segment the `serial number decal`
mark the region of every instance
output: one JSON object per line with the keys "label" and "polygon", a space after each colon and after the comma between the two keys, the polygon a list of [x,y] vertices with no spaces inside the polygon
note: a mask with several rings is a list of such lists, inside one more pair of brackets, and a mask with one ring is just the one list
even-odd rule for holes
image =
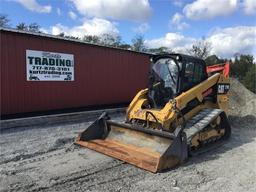
{"label": "serial number decal", "polygon": [[229,91],[230,87],[230,84],[218,84],[218,94],[225,94]]}

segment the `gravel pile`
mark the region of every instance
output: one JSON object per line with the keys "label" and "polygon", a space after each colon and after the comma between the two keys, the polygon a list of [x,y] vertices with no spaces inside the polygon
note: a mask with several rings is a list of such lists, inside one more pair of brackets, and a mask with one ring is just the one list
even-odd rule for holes
{"label": "gravel pile", "polygon": [[229,94],[229,114],[233,116],[237,116],[242,117],[249,115],[251,115],[256,116],[256,94],[255,94],[249,90],[236,79],[231,78],[231,88]]}

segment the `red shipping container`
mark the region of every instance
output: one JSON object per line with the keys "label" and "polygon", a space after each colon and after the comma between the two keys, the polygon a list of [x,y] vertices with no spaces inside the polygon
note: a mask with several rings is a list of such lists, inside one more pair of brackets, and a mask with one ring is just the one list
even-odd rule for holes
{"label": "red shipping container", "polygon": [[[139,90],[147,86],[149,68],[150,66],[149,55],[147,54],[89,44],[74,40],[70,40],[49,35],[30,33],[7,29],[0,29],[1,55],[1,115],[16,114],[20,113],[44,111],[75,108],[123,103],[130,102],[131,100]],[[26,50],[32,50],[52,52],[70,54],[74,54],[74,81],[27,81],[26,66]]]}

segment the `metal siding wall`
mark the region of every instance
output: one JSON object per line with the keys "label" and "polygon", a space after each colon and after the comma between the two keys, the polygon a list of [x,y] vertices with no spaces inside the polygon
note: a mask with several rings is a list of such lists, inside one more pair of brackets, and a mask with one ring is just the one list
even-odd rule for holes
{"label": "metal siding wall", "polygon": [[[44,37],[35,36],[10,32],[1,31],[1,115],[28,112],[81,107],[96,105],[109,104],[128,102],[133,98],[137,91],[147,86],[147,79],[149,67],[149,57],[148,55],[90,45]],[[74,54],[74,60],[75,64],[74,69],[75,81],[71,82],[55,82],[51,81],[47,82],[26,81],[26,49],[55,52]]]}

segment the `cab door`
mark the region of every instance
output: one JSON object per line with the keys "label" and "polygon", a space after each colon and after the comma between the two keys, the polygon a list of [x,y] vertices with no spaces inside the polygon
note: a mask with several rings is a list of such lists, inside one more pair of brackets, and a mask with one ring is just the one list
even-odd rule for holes
{"label": "cab door", "polygon": [[181,85],[181,92],[187,91],[188,90],[198,84],[207,79],[206,66],[203,60],[195,59],[188,59],[190,60],[187,60],[183,63],[183,67]]}

